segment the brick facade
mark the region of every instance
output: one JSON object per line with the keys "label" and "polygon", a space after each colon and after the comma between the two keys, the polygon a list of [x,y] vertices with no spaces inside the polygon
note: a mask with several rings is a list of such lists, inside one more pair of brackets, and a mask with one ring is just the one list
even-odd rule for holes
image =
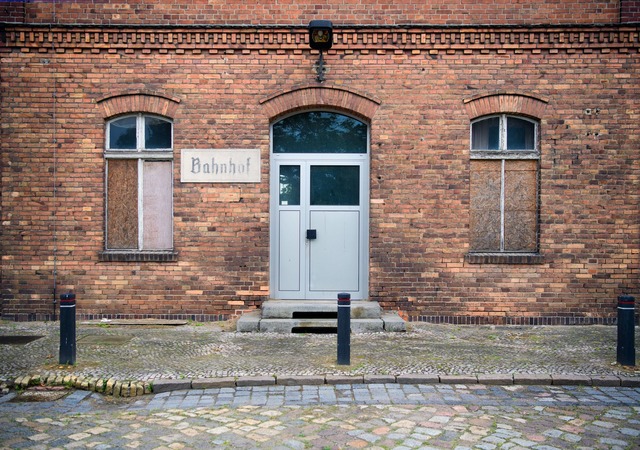
{"label": "brick facade", "polygon": [[[177,2],[138,2],[138,9],[97,0],[72,2],[2,2],[0,145],[1,187],[2,317],[20,320],[50,318],[55,296],[70,289],[76,292],[80,317],[170,317],[217,321],[257,307],[269,297],[270,187],[270,122],[294,111],[326,108],[351,114],[370,124],[369,298],[412,319],[464,323],[607,323],[614,319],[617,295],[638,294],[640,269],[640,133],[638,126],[640,27],[631,23],[639,17],[634,1],[530,2],[515,10],[509,2],[378,2],[375,8],[363,2],[333,1],[316,11],[311,2],[287,2],[275,13],[270,1],[249,7],[247,2],[194,2],[186,10]],[[469,254],[470,121],[478,117],[499,113],[517,114],[540,120],[539,254],[502,256]],[[162,115],[174,121],[174,253],[134,259],[105,254],[105,121],[134,111]],[[180,182],[180,150],[201,148],[258,148],[261,152],[261,182],[245,184],[197,184]],[[324,55],[328,70],[324,84],[314,80],[318,52],[308,49],[306,24],[315,17],[334,20],[334,47]]]}

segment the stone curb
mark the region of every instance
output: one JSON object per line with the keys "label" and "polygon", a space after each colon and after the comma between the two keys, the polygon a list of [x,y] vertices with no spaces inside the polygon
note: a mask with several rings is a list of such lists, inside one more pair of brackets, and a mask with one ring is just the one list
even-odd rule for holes
{"label": "stone curb", "polygon": [[61,386],[94,392],[117,397],[134,397],[152,393],[159,393],[179,390],[268,386],[346,385],[395,383],[400,384],[470,384],[493,385],[533,385],[619,387],[640,387],[640,377],[623,377],[607,375],[590,376],[575,374],[499,374],[453,375],[419,374],[384,375],[369,374],[365,375],[319,375],[303,376],[297,375],[229,377],[190,379],[159,379],[145,382],[127,380],[86,378],[81,376],[41,375],[28,375],[2,384],[8,388],[25,388],[38,385]]}

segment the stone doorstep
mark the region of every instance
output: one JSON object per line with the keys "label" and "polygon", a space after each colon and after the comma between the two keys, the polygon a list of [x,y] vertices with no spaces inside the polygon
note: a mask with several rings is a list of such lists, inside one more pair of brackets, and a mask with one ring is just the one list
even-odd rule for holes
{"label": "stone doorstep", "polygon": [[[314,327],[327,328],[337,328],[337,319],[289,319],[263,318],[260,310],[243,314],[238,320],[236,330],[239,332],[260,332],[291,333],[294,328]],[[351,319],[351,329],[352,333],[384,332],[402,332],[406,331],[406,322],[396,313],[387,312],[382,314],[381,318],[373,319]]]}
{"label": "stone doorstep", "polygon": [[[337,314],[337,300],[315,300],[311,301],[295,300],[268,300],[262,304],[261,310],[263,319],[292,319],[295,313],[333,313]],[[379,319],[382,311],[378,303],[374,301],[359,300],[351,301],[351,319]]]}
{"label": "stone doorstep", "polygon": [[[294,328],[301,332],[305,329],[309,329],[311,334],[317,328],[337,328],[337,319],[268,319],[262,318],[259,323],[259,331],[264,332],[283,333],[287,334],[292,332]],[[384,331],[384,322],[380,319],[352,319],[350,324],[352,333],[380,332]]]}

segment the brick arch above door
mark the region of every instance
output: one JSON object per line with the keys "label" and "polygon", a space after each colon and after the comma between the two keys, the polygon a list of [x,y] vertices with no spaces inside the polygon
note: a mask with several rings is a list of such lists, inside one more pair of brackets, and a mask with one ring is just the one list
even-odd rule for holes
{"label": "brick arch above door", "polygon": [[306,109],[327,107],[350,112],[368,120],[372,119],[382,101],[372,96],[354,90],[336,86],[301,86],[288,91],[282,91],[271,95],[260,100],[260,104],[265,108],[266,115],[272,119],[289,112]]}

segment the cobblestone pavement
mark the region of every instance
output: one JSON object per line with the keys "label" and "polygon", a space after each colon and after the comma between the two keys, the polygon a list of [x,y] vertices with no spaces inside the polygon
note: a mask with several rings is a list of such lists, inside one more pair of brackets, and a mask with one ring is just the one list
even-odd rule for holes
{"label": "cobblestone pavement", "polygon": [[34,403],[15,403],[16,393],[0,398],[0,448],[65,449],[75,448],[162,449],[207,448],[327,449],[350,448],[395,449],[429,448],[444,449],[635,449],[640,447],[640,388],[609,387],[442,385],[369,384],[365,385],[248,387],[177,391],[145,396],[138,399],[115,399],[84,391],[74,391],[58,401]]}
{"label": "cobblestone pavement", "polygon": [[[472,374],[572,374],[631,377],[640,378],[638,369],[616,366],[617,328],[612,326],[466,326],[411,323],[406,333],[384,333],[352,334],[351,339],[351,366],[336,366],[336,335],[249,333],[234,333],[232,323],[189,324],[184,326],[124,326],[105,323],[77,324],[77,365],[68,367],[58,365],[59,338],[59,322],[29,322],[21,323],[0,321],[0,336],[44,336],[25,345],[0,345],[0,381],[36,373],[80,376],[107,379],[150,381],[163,378],[186,379],[226,377],[286,375],[360,375],[437,374],[441,375]],[[636,333],[636,348],[640,346],[640,333]]]}

